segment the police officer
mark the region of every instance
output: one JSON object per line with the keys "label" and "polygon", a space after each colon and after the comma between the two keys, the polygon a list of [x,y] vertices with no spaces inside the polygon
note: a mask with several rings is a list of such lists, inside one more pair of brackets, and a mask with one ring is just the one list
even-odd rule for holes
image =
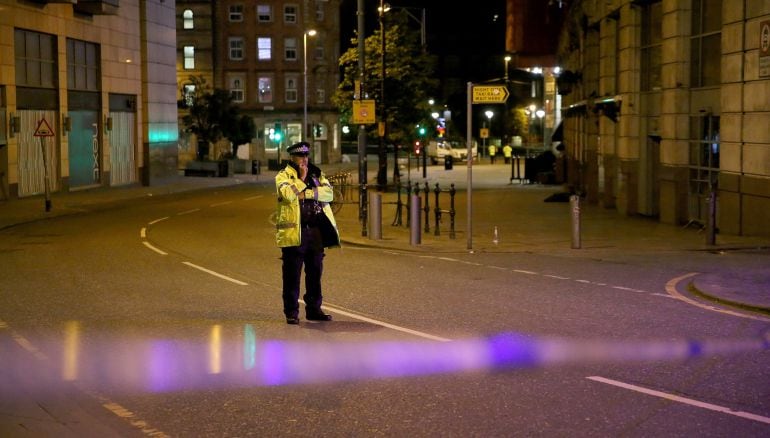
{"label": "police officer", "polygon": [[299,324],[299,304],[300,278],[303,265],[305,266],[305,293],[303,297],[306,309],[306,319],[316,321],[331,321],[332,317],[322,311],[322,295],[321,280],[323,269],[324,248],[340,246],[340,240],[335,219],[329,204],[333,199],[333,191],[330,183],[319,168],[309,163],[310,144],[304,142],[299,142],[287,148],[291,160],[276,176],[277,201],[276,242],[282,251],[283,309],[288,324]]}

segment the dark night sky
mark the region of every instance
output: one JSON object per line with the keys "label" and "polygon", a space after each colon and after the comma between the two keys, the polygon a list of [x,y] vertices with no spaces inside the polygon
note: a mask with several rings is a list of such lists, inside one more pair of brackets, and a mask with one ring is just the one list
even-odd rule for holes
{"label": "dark night sky", "polygon": [[[436,98],[445,100],[455,114],[464,110],[466,97],[465,84],[469,81],[478,83],[502,77],[504,73],[505,37],[505,0],[477,0],[472,7],[460,6],[456,3],[443,0],[394,0],[385,2],[393,6],[408,7],[416,15],[420,14],[419,8],[426,8],[426,28],[428,52],[438,57],[436,76],[441,80],[442,90]],[[349,41],[357,27],[356,14],[357,0],[342,0],[341,9],[341,28],[342,53],[349,48]],[[372,34],[377,27],[377,8],[379,2],[368,0],[364,2],[366,20],[365,31],[367,36]]]}

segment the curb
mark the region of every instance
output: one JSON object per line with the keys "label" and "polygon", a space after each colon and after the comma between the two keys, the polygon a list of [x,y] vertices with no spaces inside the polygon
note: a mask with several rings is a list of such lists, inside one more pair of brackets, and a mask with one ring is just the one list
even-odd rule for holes
{"label": "curb", "polygon": [[723,298],[712,295],[703,291],[696,286],[694,281],[690,281],[687,285],[686,290],[696,296],[709,301],[723,305],[764,315],[770,316],[770,307],[753,305]]}

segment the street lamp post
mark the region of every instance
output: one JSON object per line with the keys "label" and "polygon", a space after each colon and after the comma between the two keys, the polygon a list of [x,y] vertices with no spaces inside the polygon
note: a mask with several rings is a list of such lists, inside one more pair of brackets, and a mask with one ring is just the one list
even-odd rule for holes
{"label": "street lamp post", "polygon": [[307,37],[316,35],[316,31],[312,29],[304,31],[303,36],[303,88],[304,86],[303,95],[303,127],[301,131],[301,141],[307,141],[308,135],[308,111],[307,107],[308,101],[307,55]]}
{"label": "street lamp post", "polygon": [[385,140],[385,136],[387,128],[387,123],[385,99],[386,58],[386,45],[384,15],[391,7],[383,2],[385,0],[380,0],[380,6],[378,7],[381,47],[381,72],[380,95],[380,126],[378,130],[379,137],[377,182],[379,191],[384,191],[387,185],[387,154]]}
{"label": "street lamp post", "polygon": [[[494,112],[490,110],[486,110],[484,113],[488,120],[488,132],[491,131],[491,121],[494,115]],[[486,138],[484,138],[483,146],[481,147],[486,148]]]}

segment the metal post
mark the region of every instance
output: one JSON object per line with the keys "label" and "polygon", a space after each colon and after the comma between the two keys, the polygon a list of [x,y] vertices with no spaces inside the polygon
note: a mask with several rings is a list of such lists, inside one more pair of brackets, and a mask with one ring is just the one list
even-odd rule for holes
{"label": "metal post", "polygon": [[450,239],[455,239],[456,235],[455,234],[455,216],[456,212],[455,207],[455,198],[456,190],[453,182],[450,186]]}
{"label": "metal post", "polygon": [[402,225],[402,211],[403,205],[401,197],[401,188],[400,182],[395,184],[397,192],[396,215],[392,224],[392,226],[398,226]]}
{"label": "metal post", "polygon": [[45,144],[45,137],[40,136],[40,141],[43,161],[44,171],[44,179],[45,201],[45,211],[47,212],[51,211],[50,178],[49,168],[48,164],[47,155]]}
{"label": "metal post", "polygon": [[425,182],[425,187],[424,191],[425,195],[425,204],[424,208],[425,214],[425,231],[427,234],[430,230],[429,221],[430,223],[429,216],[430,211],[429,202],[430,190],[429,186],[427,182]]}
{"label": "metal post", "polygon": [[706,235],[706,245],[716,245],[716,202],[717,192],[712,189],[712,190],[707,198],[708,216],[708,223]]}
{"label": "metal post", "polygon": [[[366,191],[367,177],[366,140],[367,137],[365,125],[361,124],[358,129],[358,139],[357,150],[358,156],[359,184],[362,188],[359,192],[359,219],[362,224],[362,236],[366,236],[366,221],[367,195]],[[365,27],[364,0],[357,0],[357,18],[358,58],[358,72],[360,87],[358,99],[364,99],[365,89],[364,83],[365,73]]]}
{"label": "metal post", "polygon": [[[466,223],[467,247],[468,250],[472,250],[472,163],[473,159],[467,159],[467,203],[466,212],[467,216]],[[472,82],[467,82],[467,97],[466,120],[467,129],[466,130],[467,140],[467,147],[468,157],[472,157]]]}
{"label": "metal post", "polygon": [[382,217],[381,212],[382,198],[382,194],[378,192],[374,192],[370,198],[369,231],[369,238],[372,240],[378,240],[382,239]]}
{"label": "metal post", "polygon": [[421,243],[420,215],[421,205],[421,200],[418,194],[416,194],[411,197],[410,228],[410,244],[414,246]]}
{"label": "metal post", "polygon": [[434,191],[435,195],[435,204],[434,208],[435,222],[435,226],[434,235],[439,237],[440,233],[440,229],[441,211],[439,204],[439,196],[441,190],[438,183],[436,183]]}
{"label": "metal post", "polygon": [[571,195],[570,198],[571,224],[572,226],[572,236],[571,249],[581,249],[581,225],[580,202],[580,197],[577,195]]}
{"label": "metal post", "polygon": [[381,69],[380,92],[380,122],[382,126],[379,130],[378,163],[377,182],[378,190],[382,191],[386,190],[387,182],[387,158],[385,137],[387,126],[385,96],[386,57],[386,49],[385,26],[384,19],[385,9],[384,0],[380,0],[379,13],[379,21],[381,49]]}

